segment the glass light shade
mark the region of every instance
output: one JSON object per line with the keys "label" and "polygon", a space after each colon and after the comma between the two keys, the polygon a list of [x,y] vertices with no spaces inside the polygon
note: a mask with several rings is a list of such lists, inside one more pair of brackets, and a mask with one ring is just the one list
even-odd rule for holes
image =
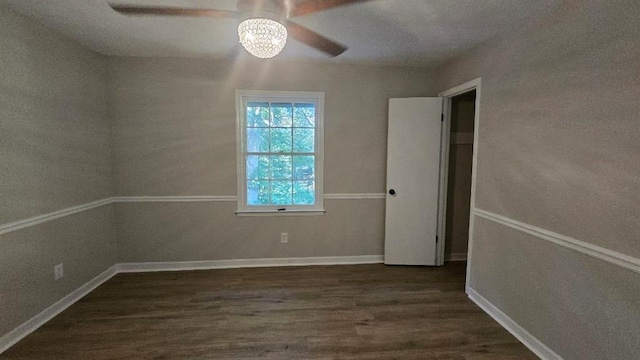
{"label": "glass light shade", "polygon": [[280,53],[286,44],[287,36],[287,31],[284,25],[277,21],[265,18],[251,18],[241,22],[238,27],[238,33],[241,45],[251,54],[259,58],[271,58]]}

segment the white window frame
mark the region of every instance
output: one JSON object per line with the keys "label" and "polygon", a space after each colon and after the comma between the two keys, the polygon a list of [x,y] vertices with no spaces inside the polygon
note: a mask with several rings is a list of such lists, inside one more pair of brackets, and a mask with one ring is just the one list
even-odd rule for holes
{"label": "white window frame", "polygon": [[[324,92],[296,91],[272,91],[250,90],[236,90],[236,118],[237,128],[236,132],[237,181],[237,209],[236,214],[240,216],[265,215],[283,216],[300,215],[324,215],[323,198],[324,130]],[[315,135],[315,205],[251,206],[247,205],[246,156],[246,120],[245,111],[247,101],[278,102],[312,102],[316,104]]]}

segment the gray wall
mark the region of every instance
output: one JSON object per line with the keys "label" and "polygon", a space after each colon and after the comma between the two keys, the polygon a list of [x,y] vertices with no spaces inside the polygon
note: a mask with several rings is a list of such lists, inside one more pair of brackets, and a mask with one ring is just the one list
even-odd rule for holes
{"label": "gray wall", "polygon": [[454,254],[458,255],[467,253],[468,247],[469,224],[473,147],[473,143],[455,143],[454,134],[467,134],[472,139],[474,129],[475,111],[475,91],[454,97],[451,102],[451,140],[449,155],[449,161],[447,195],[447,206],[445,242],[445,255]]}
{"label": "gray wall", "polygon": [[[0,154],[0,225],[82,204],[112,196],[112,179],[110,131],[106,99],[106,59],[5,8],[0,4]],[[9,233],[0,236],[0,337],[105,270],[115,262],[114,212],[112,207],[105,206]],[[65,266],[65,278],[54,282],[53,266],[62,262]]]}
{"label": "gray wall", "polygon": [[[632,256],[640,257],[640,206],[640,102],[639,71],[640,5],[634,0],[612,1],[568,2],[551,15],[532,21],[503,38],[491,42],[433,72],[416,68],[262,62],[234,63],[208,60],[142,59],[104,58],[0,7],[0,160],[1,224],[112,196],[235,195],[236,187],[234,89],[326,91],[325,193],[384,193],[387,101],[389,97],[429,96],[479,76],[483,78],[476,204],[479,208]],[[124,203],[94,209],[0,236],[0,337],[116,262],[200,260],[243,258],[383,254],[384,199],[368,200],[326,200],[326,216],[244,218],[235,216],[233,202],[181,203]],[[471,286],[519,324],[566,359],[632,359],[640,352],[640,275],[483,219],[475,218]],[[64,261],[66,278],[54,283],[52,266]],[[279,245],[279,232],[290,232],[290,244]],[[109,115],[114,122],[111,134]]]}
{"label": "gray wall", "polygon": [[[568,1],[549,16],[533,20],[506,36],[484,45],[439,70],[441,91],[482,76],[476,202],[478,208],[631,256],[640,258],[640,140],[640,25],[640,3],[634,0],[614,1]],[[540,340],[566,359],[633,359],[640,353],[640,274],[602,262],[543,240],[522,234],[476,217],[471,268],[471,286]]]}
{"label": "gray wall", "polygon": [[[433,96],[435,92],[431,72],[420,68],[342,65],[264,61],[233,62],[210,60],[127,58],[109,58],[110,95],[114,119],[116,192],[121,196],[236,195],[236,132],[235,89],[325,91],[325,152],[324,193],[385,193],[387,110],[389,97]],[[324,216],[247,218],[234,216],[235,203],[221,202],[199,203],[178,203],[118,204],[118,261],[122,262],[314,256],[383,255],[384,199],[369,200],[324,200],[327,212]],[[290,232],[288,245],[279,244],[280,232]]]}

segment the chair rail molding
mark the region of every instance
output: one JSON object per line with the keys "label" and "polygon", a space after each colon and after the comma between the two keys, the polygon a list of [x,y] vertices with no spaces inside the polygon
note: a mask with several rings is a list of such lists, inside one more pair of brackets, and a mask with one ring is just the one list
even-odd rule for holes
{"label": "chair rail molding", "polygon": [[0,225],[0,235],[6,234],[12,232],[49,221],[64,217],[112,203],[113,199],[111,198],[107,198],[105,199],[99,200],[92,202],[59,210],[45,214],[32,217]]}
{"label": "chair rail molding", "polygon": [[528,224],[500,215],[484,210],[473,208],[473,215],[536,237],[538,238],[580,253],[618,266],[635,272],[640,274],[640,259],[635,257],[595,245]]}
{"label": "chair rail molding", "polygon": [[236,202],[238,198],[234,195],[210,196],[201,195],[199,196],[121,196],[112,198],[112,201],[116,203],[126,203],[149,202]]}
{"label": "chair rail molding", "polygon": [[[3,224],[0,224],[0,235],[6,234],[32,226],[40,224],[84,211],[90,210],[98,207],[115,203],[149,203],[153,202],[164,203],[169,203],[182,202],[186,203],[197,202],[237,202],[237,195],[198,195],[196,196],[120,196],[107,198],[51,212]],[[386,193],[336,193],[334,194],[324,194],[324,199],[333,200],[353,200],[386,199]]]}
{"label": "chair rail molding", "polygon": [[355,200],[376,199],[386,199],[386,193],[324,193],[324,199],[335,200]]}

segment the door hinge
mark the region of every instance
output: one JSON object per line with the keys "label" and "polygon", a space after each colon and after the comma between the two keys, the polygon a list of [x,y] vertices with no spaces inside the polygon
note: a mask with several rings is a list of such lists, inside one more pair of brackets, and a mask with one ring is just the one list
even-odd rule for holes
{"label": "door hinge", "polygon": [[436,236],[436,243],[438,243],[438,236]]}
{"label": "door hinge", "polygon": [[441,113],[441,120],[443,123],[444,119],[444,115],[445,114]]}

